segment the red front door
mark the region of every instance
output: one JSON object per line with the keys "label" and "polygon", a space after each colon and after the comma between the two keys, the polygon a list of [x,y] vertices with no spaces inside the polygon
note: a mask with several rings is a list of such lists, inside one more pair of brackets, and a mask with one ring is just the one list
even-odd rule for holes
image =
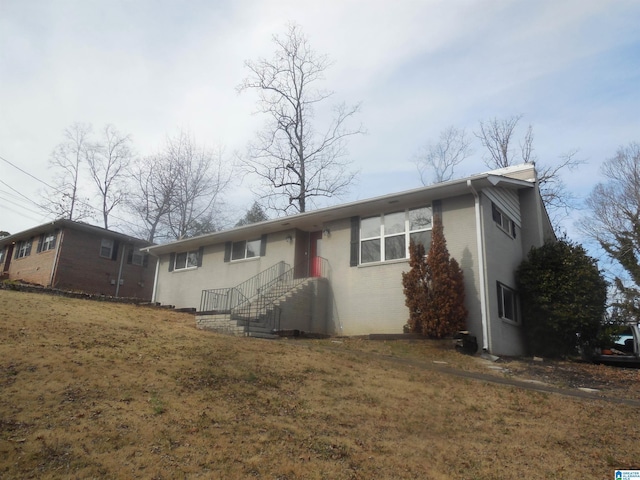
{"label": "red front door", "polygon": [[322,231],[315,232],[310,232],[310,260],[309,271],[311,277],[318,277],[322,276],[322,257],[321,259],[322,251]]}

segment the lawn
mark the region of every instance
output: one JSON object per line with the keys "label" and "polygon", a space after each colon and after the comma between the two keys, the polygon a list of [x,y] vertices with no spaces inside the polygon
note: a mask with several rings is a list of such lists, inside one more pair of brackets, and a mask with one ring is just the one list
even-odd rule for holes
{"label": "lawn", "polygon": [[[611,479],[615,468],[640,468],[640,407],[593,399],[581,399],[455,376],[426,367],[444,361],[453,369],[489,371],[477,359],[459,354],[446,345],[426,342],[374,342],[352,339],[274,341],[229,337],[197,330],[190,315],[165,310],[0,290],[0,478],[146,478],[387,479],[418,478],[448,479],[577,478]],[[515,362],[494,373],[503,377],[523,373]],[[638,379],[638,370],[625,374],[625,379]]]}

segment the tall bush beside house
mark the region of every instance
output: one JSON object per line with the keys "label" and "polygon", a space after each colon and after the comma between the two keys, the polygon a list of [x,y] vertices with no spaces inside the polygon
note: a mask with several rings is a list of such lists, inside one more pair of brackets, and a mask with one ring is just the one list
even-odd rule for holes
{"label": "tall bush beside house", "polygon": [[531,250],[518,269],[516,274],[520,296],[524,330],[530,353],[541,356],[560,357],[574,354],[579,346],[591,344],[596,341],[606,308],[607,284],[598,268],[596,260],[588,256],[584,248],[564,239]]}
{"label": "tall bush beside house", "polygon": [[425,260],[425,251],[424,246],[412,242],[410,246],[410,271],[402,273],[402,280],[406,299],[405,303],[409,309],[409,317],[408,326],[410,331],[434,338],[441,338],[452,335],[465,328],[467,313],[464,303],[465,294],[463,273],[456,260],[450,257],[444,236],[442,223],[437,215],[433,219],[432,240],[428,255]]}

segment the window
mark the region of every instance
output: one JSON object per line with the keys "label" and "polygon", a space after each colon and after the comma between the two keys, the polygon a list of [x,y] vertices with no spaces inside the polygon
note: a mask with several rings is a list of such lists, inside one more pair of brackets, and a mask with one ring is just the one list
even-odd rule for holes
{"label": "window", "polygon": [[432,222],[432,207],[424,207],[416,209],[408,210],[360,219],[360,263],[368,263],[408,258],[410,241],[423,244],[427,251],[430,246]]}
{"label": "window", "polygon": [[114,241],[111,239],[102,239],[101,241],[100,256],[106,258],[112,258],[113,253]]}
{"label": "window", "polygon": [[231,260],[238,260],[247,258],[251,258],[260,256],[262,240],[260,239],[255,239],[257,240],[232,242],[231,253]]}
{"label": "window", "polygon": [[498,302],[498,309],[500,318],[515,322],[519,322],[519,316],[517,296],[516,292],[512,289],[498,282],[497,286]]}
{"label": "window", "polygon": [[199,260],[199,250],[193,251],[176,253],[175,256],[174,270],[177,270],[191,268],[195,268],[200,265]]}
{"label": "window", "polygon": [[494,204],[492,202],[492,218],[501,229],[514,238],[516,238],[516,231],[515,222],[510,218],[501,210]]}
{"label": "window", "polygon": [[129,254],[127,261],[127,263],[140,266],[144,266],[145,262],[145,258],[146,256],[141,251],[136,249],[132,249]]}
{"label": "window", "polygon": [[32,239],[27,240],[18,242],[18,247],[15,258],[22,258],[30,255],[31,251],[32,243]]}
{"label": "window", "polygon": [[56,235],[55,231],[50,233],[46,233],[41,236],[39,245],[38,252],[46,251],[55,248],[56,242]]}

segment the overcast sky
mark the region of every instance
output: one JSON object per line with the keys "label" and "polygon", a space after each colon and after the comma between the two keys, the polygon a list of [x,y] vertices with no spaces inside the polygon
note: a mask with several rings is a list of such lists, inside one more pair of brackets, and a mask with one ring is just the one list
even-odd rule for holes
{"label": "overcast sky", "polygon": [[[328,54],[334,64],[326,73],[325,87],[336,92],[331,101],[363,104],[359,118],[368,134],[349,140],[350,157],[362,174],[346,200],[361,199],[421,186],[412,158],[427,141],[434,140],[449,125],[476,131],[479,120],[523,114],[522,127],[533,124],[538,162],[551,165],[565,152],[577,148],[586,165],[564,178],[570,190],[583,197],[599,179],[599,165],[621,145],[640,140],[640,0],[539,0],[533,1],[445,0],[399,1],[381,0],[354,1],[196,0],[0,0],[0,158],[0,229],[14,233],[53,219],[24,197],[36,198],[43,185],[32,177],[50,183],[52,176],[47,164],[52,150],[62,139],[63,130],[75,122],[89,122],[98,130],[108,123],[131,135],[139,156],[158,152],[167,136],[182,128],[190,131],[198,143],[212,147],[223,146],[230,162],[235,151],[242,151],[263,120],[254,113],[256,97],[253,92],[237,93],[235,88],[248,73],[243,61],[272,55],[271,35],[284,33],[288,22],[300,24],[316,52]],[[226,201],[241,215],[253,201],[245,185],[237,185]],[[474,155],[456,172],[460,175],[486,171],[481,146],[476,142]],[[10,165],[8,161],[29,173],[31,177]]]}

